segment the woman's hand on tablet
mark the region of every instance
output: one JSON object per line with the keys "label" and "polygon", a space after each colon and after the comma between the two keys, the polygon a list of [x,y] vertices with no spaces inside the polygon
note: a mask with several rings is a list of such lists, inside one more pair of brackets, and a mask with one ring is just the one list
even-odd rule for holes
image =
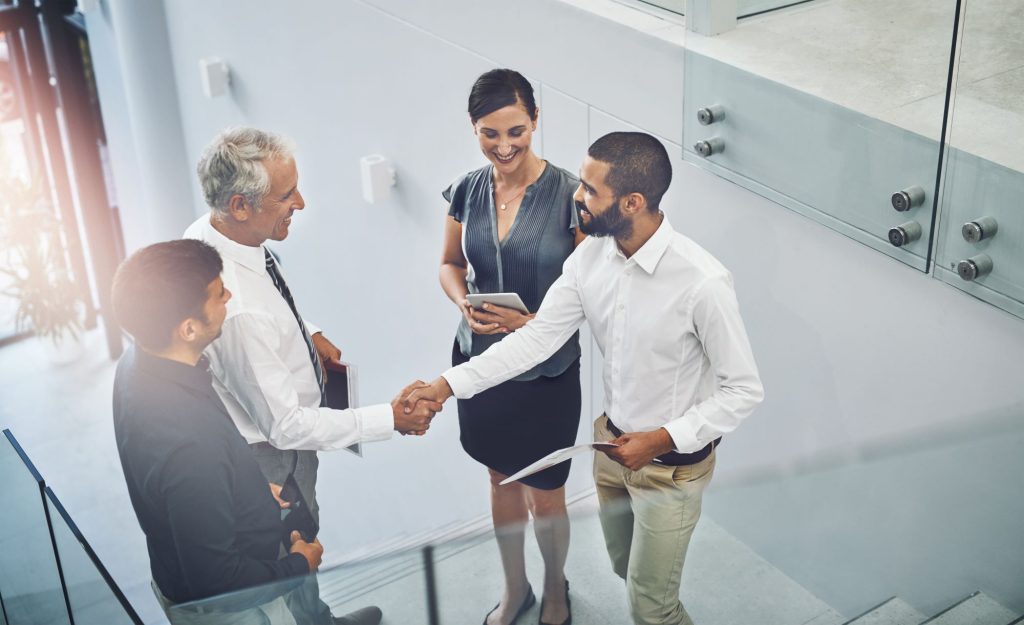
{"label": "woman's hand on tablet", "polygon": [[460,308],[466,320],[471,331],[475,334],[495,334],[502,333],[500,325],[494,322],[486,322],[478,321],[476,316],[481,312],[471,306],[467,299],[463,299],[460,303]]}
{"label": "woman's hand on tablet", "polygon": [[477,324],[488,328],[495,327],[495,331],[481,332],[486,334],[509,333],[520,328],[533,318],[533,314],[525,314],[513,309],[489,303],[484,303],[481,309],[471,309],[471,317]]}

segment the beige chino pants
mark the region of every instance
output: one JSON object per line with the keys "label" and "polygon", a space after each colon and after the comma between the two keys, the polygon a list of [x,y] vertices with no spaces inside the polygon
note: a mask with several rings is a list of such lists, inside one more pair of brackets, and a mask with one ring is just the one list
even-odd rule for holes
{"label": "beige chino pants", "polygon": [[[716,455],[713,451],[706,459],[693,465],[676,467],[654,463],[634,472],[609,459],[604,453],[596,453],[594,468],[596,488],[600,504],[600,517],[607,548],[615,573],[625,580],[630,610],[636,625],[693,625],[679,598],[682,571],[690,538],[700,516],[703,492],[713,476]],[[608,418],[603,414],[594,423],[595,441],[607,441],[616,437],[607,428]]]}

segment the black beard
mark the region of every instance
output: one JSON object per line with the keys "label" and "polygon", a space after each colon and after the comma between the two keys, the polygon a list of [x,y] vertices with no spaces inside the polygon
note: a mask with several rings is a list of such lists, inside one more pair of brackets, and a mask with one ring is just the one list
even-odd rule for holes
{"label": "black beard", "polygon": [[[575,202],[577,211],[580,217],[580,231],[590,236],[599,237],[611,236],[617,239],[627,239],[631,236],[633,228],[632,221],[626,218],[619,207],[619,198],[615,198],[609,207],[599,215],[593,215],[582,202]],[[589,222],[584,222],[582,214],[588,213],[591,217]]]}

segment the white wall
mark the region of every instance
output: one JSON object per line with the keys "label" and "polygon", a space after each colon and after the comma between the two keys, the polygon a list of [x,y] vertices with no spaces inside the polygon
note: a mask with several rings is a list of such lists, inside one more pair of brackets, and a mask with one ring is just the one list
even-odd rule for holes
{"label": "white wall", "polygon": [[[712,251],[734,272],[743,312],[767,390],[766,404],[726,443],[719,460],[718,483],[795,465],[823,454],[853,457],[880,441],[909,440],[935,428],[970,425],[982,416],[1020,408],[1024,323],[760,197],[681,161],[683,51],[674,45],[553,0],[489,1],[348,0],[313,2],[175,0],[164,4],[186,152],[193,163],[204,145],[223,125],[252,124],[286,133],[297,141],[301,188],[308,203],[280,250],[303,314],[319,322],[361,370],[363,403],[385,401],[412,377],[432,378],[446,366],[458,314],[437,285],[436,273],[444,211],[438,191],[457,174],[483,164],[465,116],[465,99],[474,77],[494,65],[519,68],[540,86],[543,154],[557,164],[575,171],[589,142],[607,131],[632,125],[659,135],[670,147],[677,171],[665,208],[674,226]],[[342,485],[346,497],[323,501],[324,516],[345,529],[330,540],[344,550],[399,530],[414,531],[487,512],[484,471],[461,452],[452,404],[426,438],[368,446],[362,462],[343,454],[323,455],[322,481]],[[360,200],[357,158],[378,151],[397,163],[399,184],[396,196],[386,205],[368,206]],[[197,60],[210,54],[225,57],[232,67],[232,96],[213,100],[201,96]],[[588,486],[584,463],[574,469],[570,491]],[[129,148],[111,131],[114,156]],[[585,409],[584,421],[601,410],[599,398]],[[112,85],[101,85],[103,101],[116,96]],[[110,36],[90,19],[91,36]],[[192,191],[197,214],[203,210],[194,180]],[[107,116],[108,129],[126,123]]]}

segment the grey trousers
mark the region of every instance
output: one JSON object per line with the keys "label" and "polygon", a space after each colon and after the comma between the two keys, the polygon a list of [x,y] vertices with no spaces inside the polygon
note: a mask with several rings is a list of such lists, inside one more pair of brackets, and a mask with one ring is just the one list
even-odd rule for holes
{"label": "grey trousers", "polygon": [[316,451],[308,450],[279,450],[266,443],[257,443],[250,446],[261,470],[268,482],[283,485],[289,474],[294,474],[295,480],[307,503],[315,521],[319,524],[319,509],[316,497],[316,489],[317,473],[319,461]]}
{"label": "grey trousers", "polygon": [[[266,443],[258,443],[250,446],[265,477],[270,483],[283,484],[289,474],[293,474],[297,485],[303,496],[315,521],[319,524],[319,508],[316,498],[316,484],[318,464],[317,452],[310,450],[279,450]],[[290,593],[286,598],[287,603],[299,623],[308,623],[312,625],[334,625],[330,609],[319,597],[319,589],[316,575],[308,575],[300,587]]]}

